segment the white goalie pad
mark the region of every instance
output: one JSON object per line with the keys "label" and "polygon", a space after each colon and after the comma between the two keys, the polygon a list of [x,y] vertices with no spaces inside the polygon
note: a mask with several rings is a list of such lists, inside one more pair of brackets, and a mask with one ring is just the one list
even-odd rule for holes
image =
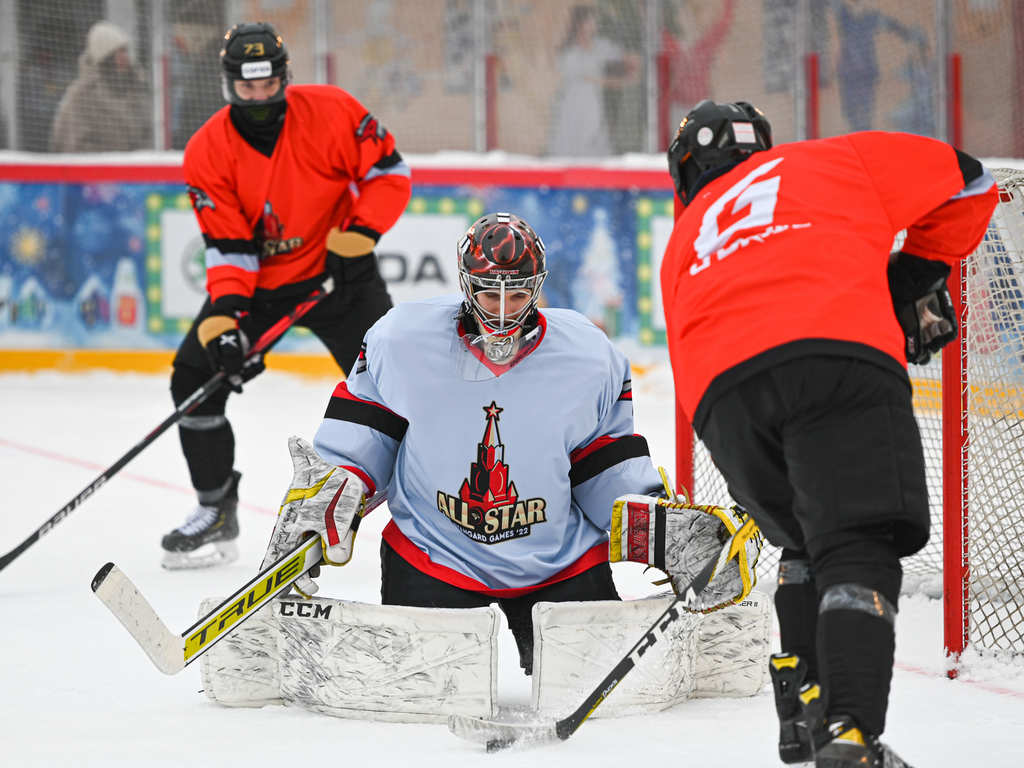
{"label": "white goalie pad", "polygon": [[[757,695],[768,682],[768,661],[771,651],[772,612],[770,599],[762,593],[752,592],[744,602],[706,614],[684,614],[667,628],[670,643],[657,642],[594,713],[592,717],[616,717],[658,712],[691,697],[736,697]],[[535,641],[532,704],[536,710],[559,717],[572,711],[603,679],[671,604],[674,595],[668,593],[642,600],[571,603],[538,603],[533,611]]]}
{"label": "white goalie pad", "polygon": [[[643,600],[554,603],[540,602],[533,607],[534,637],[534,655],[532,705],[536,711],[560,717],[574,710],[595,688],[668,607],[674,596],[668,595]],[[669,642],[656,642],[645,654],[642,662],[633,669],[595,711],[593,717],[625,716],[660,711],[690,697],[695,687],[696,630],[701,618],[699,614],[685,614],[667,627]]]}
{"label": "white goalie pad", "polygon": [[[284,704],[338,717],[397,722],[445,722],[450,713],[487,718],[497,715],[497,633],[500,625],[498,611],[492,607],[477,609],[443,609],[384,606],[322,598],[276,600],[208,651],[200,660],[205,694],[213,701],[227,706],[244,707]],[[221,601],[210,597],[199,609],[202,616]]]}
{"label": "white goalie pad", "polygon": [[695,697],[744,697],[758,695],[769,682],[768,664],[770,655],[773,624],[772,599],[763,593],[754,590],[743,601],[702,616],[698,631]]}

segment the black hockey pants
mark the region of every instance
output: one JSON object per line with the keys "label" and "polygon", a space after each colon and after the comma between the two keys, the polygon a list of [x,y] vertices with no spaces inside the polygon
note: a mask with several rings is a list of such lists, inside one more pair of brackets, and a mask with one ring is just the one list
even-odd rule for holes
{"label": "black hockey pants", "polygon": [[[792,360],[755,375],[723,392],[710,408],[701,436],[727,481],[732,497],[749,511],[771,543],[785,547],[788,577],[775,596],[784,650],[804,654],[824,685],[827,715],[852,715],[866,732],[879,735],[884,728],[894,649],[894,617],[902,576],[899,558],[916,552],[928,539],[929,519],[923,453],[908,382],[891,371],[855,358],[812,356]],[[801,569],[811,576],[799,579]]]}

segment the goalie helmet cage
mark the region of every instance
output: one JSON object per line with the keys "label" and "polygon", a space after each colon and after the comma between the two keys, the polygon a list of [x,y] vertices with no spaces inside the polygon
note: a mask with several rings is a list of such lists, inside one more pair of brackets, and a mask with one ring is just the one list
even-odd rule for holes
{"label": "goalie helmet cage", "polygon": [[[914,387],[914,405],[924,447],[932,523],[930,540],[922,551],[904,560],[904,592],[920,591],[944,600],[944,636],[950,676],[956,677],[960,656],[968,647],[987,654],[1024,654],[1024,170],[993,169],[1001,197],[982,243],[951,275],[949,285],[960,320],[961,334],[926,366],[910,366]],[[677,480],[703,504],[731,504],[725,482],[676,403]],[[767,544],[758,569],[760,577],[773,577],[779,553]]]}

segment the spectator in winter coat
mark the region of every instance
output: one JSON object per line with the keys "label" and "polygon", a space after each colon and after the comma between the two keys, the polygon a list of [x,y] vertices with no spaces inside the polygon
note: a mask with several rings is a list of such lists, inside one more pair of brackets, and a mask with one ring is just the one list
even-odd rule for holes
{"label": "spectator in winter coat", "polygon": [[107,21],[99,21],[89,30],[85,52],[79,57],[79,75],[67,89],[56,112],[50,139],[50,150],[56,152],[89,152],[124,151],[152,148],[152,128],[149,92],[144,72],[131,58],[128,50],[129,38],[123,29]]}

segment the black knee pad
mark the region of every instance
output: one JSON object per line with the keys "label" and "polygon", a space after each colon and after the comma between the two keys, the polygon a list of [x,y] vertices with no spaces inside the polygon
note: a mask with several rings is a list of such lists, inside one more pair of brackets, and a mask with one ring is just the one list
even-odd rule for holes
{"label": "black knee pad", "polygon": [[842,531],[812,540],[808,547],[819,593],[823,596],[830,586],[845,584],[856,584],[879,592],[896,608],[902,581],[902,569],[896,547],[894,543],[892,526],[886,524]]}
{"label": "black knee pad", "polygon": [[[179,365],[174,367],[171,378],[171,392],[173,401],[176,407],[181,405],[185,401],[210,379],[212,372],[204,371],[189,366]],[[200,416],[205,415],[224,415],[226,402],[231,390],[225,386],[221,386],[211,394],[198,406],[194,409],[190,415]]]}

